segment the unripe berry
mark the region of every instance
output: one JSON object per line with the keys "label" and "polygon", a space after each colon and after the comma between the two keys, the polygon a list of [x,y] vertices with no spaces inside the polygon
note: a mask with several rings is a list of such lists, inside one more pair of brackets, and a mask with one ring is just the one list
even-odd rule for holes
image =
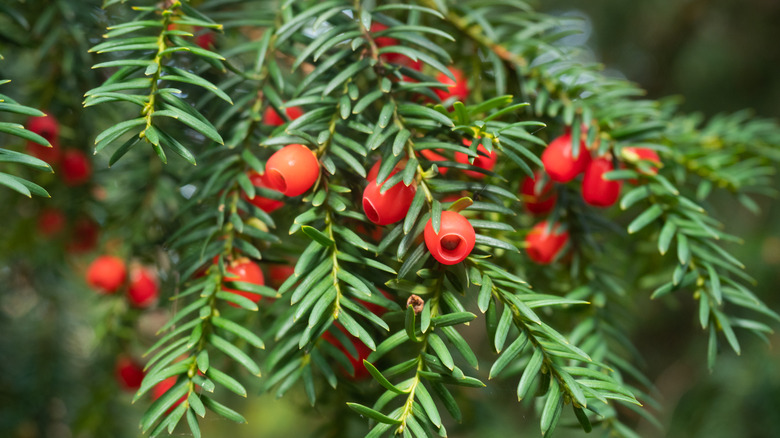
{"label": "unripe berry", "polygon": [[473,227],[467,219],[459,213],[451,211],[443,211],[441,214],[440,229],[438,235],[434,230],[431,218],[424,229],[424,238],[427,248],[435,259],[439,262],[446,265],[452,265],[463,261],[471,252],[475,245],[475,232]]}
{"label": "unripe berry", "polygon": [[[264,111],[262,120],[264,124],[272,126],[280,126],[287,122],[279,115],[273,107],[269,106]],[[294,120],[298,118],[303,115],[303,111],[301,107],[295,106],[284,109],[286,114],[290,120]]]}
{"label": "unripe berry", "polygon": [[590,160],[590,156],[584,141],[580,142],[579,154],[575,159],[573,155],[571,134],[567,133],[553,140],[544,151],[541,158],[545,170],[553,181],[564,183],[568,182],[584,171],[587,165]]}
{"label": "unripe berry", "polygon": [[[481,143],[478,147],[478,156],[474,160],[473,165],[480,168],[491,171],[494,168],[497,161],[497,155],[495,150],[490,153]],[[469,164],[470,156],[462,152],[455,152],[455,161],[460,163]],[[486,175],[477,171],[463,170],[463,173],[472,178],[477,179],[483,179]],[[468,147],[472,144],[472,140],[464,139],[463,144]]]}
{"label": "unripe berry", "polygon": [[139,389],[143,380],[145,373],[142,365],[136,362],[128,356],[122,355],[117,360],[115,366],[115,375],[120,387],[125,390],[132,391]]}
{"label": "unripe berry", "polygon": [[27,149],[28,153],[52,165],[58,163],[60,159],[60,150],[58,138],[59,134],[59,124],[53,116],[49,115],[40,117],[31,117],[28,121],[26,128],[30,131],[35,133],[45,138],[51,144],[50,148],[31,141],[27,141]]}
{"label": "unripe berry", "polygon": [[103,294],[114,294],[124,282],[126,278],[126,270],[124,262],[119,257],[109,256],[100,256],[93,261],[88,267],[86,275],[86,280],[88,285]]}
{"label": "unripe berry", "polygon": [[[229,281],[244,282],[259,285],[264,285],[264,277],[261,268],[254,262],[246,258],[239,258],[228,265],[226,269],[226,275],[222,281]],[[224,291],[240,295],[256,303],[262,299],[260,295],[240,290],[222,287]],[[235,307],[240,307],[233,303],[228,303]]]}
{"label": "unripe berry", "polygon": [[584,201],[591,205],[599,207],[608,207],[614,204],[618,199],[622,184],[622,181],[612,181],[604,179],[603,175],[608,172],[614,170],[612,160],[604,157],[600,157],[591,161],[586,169],[582,185],[582,193]]}
{"label": "unripe berry", "polygon": [[132,306],[140,308],[145,308],[151,306],[157,300],[159,293],[159,288],[157,278],[154,272],[148,268],[140,266],[132,266],[130,274],[130,280],[127,292],[127,296],[129,301]]}
{"label": "unripe berry", "polygon": [[548,221],[543,221],[533,227],[526,237],[525,241],[526,245],[526,251],[530,259],[539,264],[548,264],[552,263],[567,244],[569,239],[569,235],[568,231],[562,230],[559,224],[554,224],[548,233]]}
{"label": "unripe berry", "polygon": [[439,73],[436,78],[437,81],[445,85],[452,85],[447,88],[436,88],[433,90],[438,97],[443,101],[444,101],[452,97],[459,101],[466,101],[470,91],[468,85],[467,79],[462,71],[454,67],[448,68],[455,78],[454,81],[444,73]]}
{"label": "unripe berry", "polygon": [[557,200],[557,193],[554,189],[552,182],[548,177],[539,188],[540,182],[545,177],[542,170],[539,170],[534,173],[534,178],[526,176],[520,188],[521,199],[525,208],[530,212],[534,214],[545,214],[550,212],[554,207]]}
{"label": "unripe berry", "polygon": [[51,237],[60,232],[64,229],[66,222],[66,218],[63,212],[56,208],[46,208],[39,213],[37,224],[38,232],[45,237]]}
{"label": "unripe berry", "polygon": [[[347,356],[353,368],[354,372],[350,377],[354,380],[361,380],[366,378],[370,375],[369,373],[363,364],[363,360],[367,358],[370,355],[371,351],[361,340],[351,335],[339,323],[333,324],[351,340],[357,352],[357,357],[353,357],[337,338],[329,332],[325,332],[321,337],[324,340],[337,348]],[[346,374],[347,374],[346,370],[341,370]]]}
{"label": "unripe berry", "polygon": [[[254,198],[249,199],[245,192],[243,193],[243,197],[249,202],[267,213],[271,213],[284,205],[283,201],[266,198],[256,193]],[[251,172],[249,175],[249,179],[254,186],[258,188],[264,188],[272,190],[265,176],[255,172]]]}
{"label": "unripe berry", "polygon": [[298,196],[304,193],[312,187],[319,177],[320,166],[316,156],[311,150],[301,144],[290,144],[273,154],[267,161],[265,171],[266,181],[272,189],[282,192],[285,196],[292,197]]}
{"label": "unripe berry", "polygon": [[64,183],[69,186],[78,186],[88,181],[91,175],[91,165],[89,159],[82,151],[74,149],[69,149],[64,151],[62,159],[61,170]]}
{"label": "unripe berry", "polygon": [[[369,183],[364,190],[362,201],[363,210],[370,221],[378,225],[388,225],[402,220],[406,216],[417,189],[412,185],[407,187],[402,181],[398,183],[384,193],[381,193],[382,186],[386,183],[377,184],[376,179],[380,162],[377,162],[367,176]],[[400,170],[397,168],[391,172],[391,176]]]}

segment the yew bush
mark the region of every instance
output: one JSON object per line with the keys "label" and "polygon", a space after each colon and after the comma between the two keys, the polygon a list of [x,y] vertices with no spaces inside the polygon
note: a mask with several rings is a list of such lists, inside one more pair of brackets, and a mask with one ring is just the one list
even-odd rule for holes
{"label": "yew bush", "polygon": [[[689,329],[701,331],[702,362],[711,369],[724,348],[740,353],[745,334],[766,338],[779,317],[752,292],[752,279],[731,251],[740,238],[727,232],[709,201],[714,192],[730,196],[734,207],[755,212],[769,190],[780,144],[780,128],[773,122],[736,113],[706,120],[680,112],[674,100],[645,99],[637,85],[608,75],[579,57],[581,48],[565,42],[571,20],[539,12],[522,2],[431,0],[406,1],[94,0],[28,1],[0,5],[0,71],[15,81],[0,81],[0,175],[11,245],[32,248],[38,255],[26,262],[6,262],[17,275],[6,287],[16,291],[41,290],[54,311],[91,321],[73,335],[80,348],[74,368],[89,376],[71,392],[74,436],[135,436],[135,422],[144,434],[226,435],[223,424],[203,421],[214,416],[244,424],[251,412],[241,398],[266,393],[305,401],[298,423],[320,425],[316,436],[455,436],[486,419],[470,414],[475,403],[502,410],[515,398],[545,436],[569,426],[610,436],[632,437],[639,420],[657,424],[653,384],[645,375],[633,333],[641,328],[639,315],[651,299],[693,302]],[[262,422],[245,425],[261,434]]]}

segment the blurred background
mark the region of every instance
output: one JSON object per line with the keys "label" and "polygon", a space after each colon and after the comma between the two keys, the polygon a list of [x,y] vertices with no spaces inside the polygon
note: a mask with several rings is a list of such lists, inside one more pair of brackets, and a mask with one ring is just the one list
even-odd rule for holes
{"label": "blurred background", "polygon": [[[648,90],[648,97],[683,96],[682,110],[712,115],[749,108],[759,117],[780,118],[780,0],[588,0],[548,0],[538,3],[545,12],[583,18],[585,33],[572,39],[587,42],[595,59],[605,64],[609,74],[627,78]],[[107,402],[117,390],[111,378],[100,380],[90,367],[102,333],[91,330],[96,317],[111,309],[81,309],[84,300],[64,292],[68,287],[86,288],[77,272],[83,272],[83,266],[68,267],[55,263],[56,254],[36,254],[39,264],[52,257],[52,271],[36,272],[37,283],[58,285],[49,291],[16,282],[21,277],[12,272],[18,264],[0,262],[0,355],[14,355],[0,358],[0,436],[13,438],[91,436],[132,436],[141,407],[136,406],[123,416],[132,395],[126,393],[119,402]],[[632,336],[647,361],[643,369],[656,384],[663,409],[656,413],[665,431],[637,419],[639,436],[697,437],[718,438],[780,436],[780,336],[772,336],[770,344],[743,336],[743,358],[724,348],[713,373],[706,370],[706,335],[699,330],[690,297],[681,293],[679,301],[645,302],[641,330]],[[762,212],[756,216],[741,208],[731,208],[735,201],[726,195],[712,201],[731,233],[745,237],[745,245],[729,247],[757,281],[754,292],[772,308],[780,311],[780,205],[775,200],[761,199]],[[210,415],[204,423],[204,436],[263,437],[300,436],[315,429],[316,424],[301,424],[299,409],[306,404],[300,391],[291,391],[281,403],[272,396],[250,397],[243,410],[251,425],[239,427]],[[483,418],[479,427],[448,425],[453,437],[539,436],[538,422],[528,409],[513,403],[514,384],[503,389],[471,394],[474,398],[499,397],[507,400],[508,409],[499,412],[487,408],[495,403],[464,405],[464,418]],[[26,258],[19,242],[7,241],[0,229],[0,253]],[[114,417],[114,425],[93,435],[74,433],[75,428],[98,424],[106,417]],[[561,425],[554,436],[586,436]],[[100,396],[88,406],[84,397],[91,392]],[[62,342],[54,341],[56,333],[67,333]],[[102,366],[109,370],[113,365],[108,356]],[[38,250],[47,246],[39,241]]]}

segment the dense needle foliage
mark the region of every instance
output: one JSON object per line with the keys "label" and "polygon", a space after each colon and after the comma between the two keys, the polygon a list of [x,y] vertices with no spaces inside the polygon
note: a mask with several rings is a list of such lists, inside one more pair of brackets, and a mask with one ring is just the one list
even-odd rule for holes
{"label": "dense needle foliage", "polygon": [[[11,253],[30,244],[32,234],[52,229],[36,242],[71,260],[69,269],[78,272],[98,254],[113,254],[128,262],[130,283],[88,298],[100,321],[87,362],[112,369],[115,356],[143,357],[146,370],[132,400],[147,407],[139,425],[153,437],[181,430],[200,437],[201,417],[215,415],[245,423],[237,398],[261,391],[282,395],[301,391],[311,405],[333,413],[319,436],[447,436],[446,426],[463,421],[462,408],[484,386],[511,387],[518,400],[535,407],[542,436],[566,423],[613,436],[635,436],[636,414],[654,423],[652,383],[640,371],[641,358],[629,339],[645,298],[694,300],[710,369],[723,347],[739,353],[745,333],[766,337],[778,316],[751,292],[751,279],[727,245],[737,241],[709,211],[708,198],[715,190],[730,194],[746,212],[758,209],[755,198],[774,194],[769,188],[780,145],[780,127],[739,112],[706,120],[678,112],[674,101],[644,99],[635,84],[603,75],[601,66],[580,62],[580,47],[564,44],[576,22],[538,12],[522,1],[306,1],[224,0],[184,1],[56,0],[0,4],[0,73],[10,69],[23,79],[0,83],[0,181],[3,201],[16,206],[22,195],[42,197],[22,208],[39,221],[8,219],[11,237],[0,248]],[[429,250],[428,223],[436,233],[453,214],[458,211],[476,231],[464,261],[446,265]],[[542,174],[526,193],[523,179],[551,166],[542,153],[555,142],[575,156],[601,160],[604,177],[589,174],[553,184]],[[126,425],[100,411],[119,388],[96,379],[75,427],[100,435],[119,436]],[[293,143],[313,152],[317,171],[299,165],[285,174],[286,186],[311,178],[302,195],[285,196],[266,164],[274,153]],[[397,222],[379,226],[363,200],[365,186],[374,183],[399,204],[405,187],[411,201]],[[135,284],[141,265],[155,268],[146,283],[160,282],[160,300],[149,309]],[[62,273],[45,270],[55,255],[30,268],[41,274],[8,285],[18,291]],[[534,240],[551,232],[567,236],[546,256],[532,250]],[[59,134],[48,139],[29,121],[45,114],[59,124]],[[38,159],[30,143],[62,147],[62,159]],[[95,155],[86,171],[67,146]],[[53,207],[61,213],[57,230],[41,224]],[[533,211],[533,197],[556,198],[542,211]],[[59,305],[65,307],[80,293],[63,290]],[[0,351],[15,348],[10,337]],[[259,266],[266,274],[245,274]]]}

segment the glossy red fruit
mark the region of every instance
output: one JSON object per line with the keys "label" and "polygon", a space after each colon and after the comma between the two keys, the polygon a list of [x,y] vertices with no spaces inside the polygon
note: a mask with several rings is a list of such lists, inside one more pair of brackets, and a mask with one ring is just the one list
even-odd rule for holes
{"label": "glossy red fruit", "polygon": [[64,183],[69,186],[77,186],[86,183],[89,179],[91,175],[91,165],[89,159],[86,154],[79,150],[73,149],[69,149],[64,151],[62,158],[61,168],[61,172]]}
{"label": "glossy red fruit", "polygon": [[473,227],[467,219],[459,213],[451,211],[443,211],[441,215],[440,229],[438,235],[434,230],[432,222],[430,218],[424,230],[424,237],[427,248],[435,259],[439,262],[446,265],[452,265],[463,261],[471,252],[475,245],[475,232]]}
{"label": "glossy red fruit", "polygon": [[[388,225],[399,221],[403,219],[408,211],[417,189],[412,185],[406,186],[402,181],[398,183],[384,193],[381,193],[381,189],[385,182],[381,184],[377,184],[376,177],[379,167],[379,161],[374,166],[377,170],[375,174],[372,169],[367,176],[369,183],[364,190],[362,201],[363,210],[370,221],[378,225]],[[400,170],[397,168],[391,172],[391,176]]]}
{"label": "glossy red fruit", "polygon": [[[265,110],[263,114],[263,123],[267,125],[274,126],[280,126],[287,122],[279,115],[273,107],[269,106]],[[284,109],[286,114],[290,120],[294,120],[298,118],[303,115],[303,111],[301,107],[295,106]]]}
{"label": "glossy red fruit", "polygon": [[[526,176],[520,188],[521,200],[525,208],[530,212],[534,214],[545,214],[550,212],[554,207],[557,200],[557,193],[554,189],[553,183],[549,178],[544,175],[542,170],[539,170],[534,173],[534,178]],[[540,184],[543,179],[545,181]]]}
{"label": "glossy red fruit", "polygon": [[544,151],[541,158],[544,165],[545,170],[553,181],[564,183],[568,182],[584,171],[590,159],[589,152],[584,141],[580,142],[579,154],[576,159],[573,157],[572,142],[571,135],[567,133],[553,140]]}
{"label": "glossy red fruit", "polygon": [[97,257],[89,266],[86,275],[86,280],[88,285],[103,294],[114,294],[125,281],[127,274],[125,264],[121,258],[106,255]]}
{"label": "glossy red fruit", "polygon": [[[486,170],[491,170],[494,168],[497,161],[497,156],[496,151],[488,152],[484,146],[480,144],[478,147],[478,157],[474,159],[473,165]],[[467,154],[460,152],[455,152],[455,161],[461,163],[468,164],[470,158]],[[487,175],[479,172],[468,170],[463,170],[463,173],[472,178],[481,179]],[[472,140],[464,139],[463,144],[468,147],[472,144]]]}
{"label": "glossy red fruit", "polygon": [[[242,196],[249,202],[267,213],[271,213],[284,205],[284,202],[278,200],[266,198],[256,193],[254,198],[249,199],[245,192]],[[262,175],[256,172],[252,172],[248,175],[251,182],[255,187],[273,190],[264,175]]]}
{"label": "glossy red fruit", "polygon": [[271,286],[275,288],[279,288],[289,277],[294,275],[295,268],[292,265],[274,264],[269,267],[269,281]]}
{"label": "glossy red fruit", "polygon": [[[439,149],[434,150],[432,149],[424,149],[420,151],[421,155],[427,159],[432,162],[441,161],[449,161],[448,158],[440,154],[441,150]],[[438,172],[442,175],[446,175],[448,168],[446,167],[442,167],[437,163]]]}
{"label": "glossy red fruit", "polygon": [[128,356],[122,355],[117,360],[115,366],[115,376],[121,388],[128,391],[134,391],[140,388],[142,382],[145,374],[142,365],[138,363]]}
{"label": "glossy red fruit", "polygon": [[582,193],[584,201],[591,205],[599,207],[608,207],[614,204],[618,199],[622,185],[622,181],[612,181],[604,179],[603,175],[608,172],[614,170],[612,160],[604,157],[600,157],[591,161],[586,169],[582,185]]}
{"label": "glossy red fruit", "polygon": [[658,167],[662,166],[661,160],[657,152],[653,149],[637,147],[626,147],[622,149],[622,155],[625,160],[632,163],[637,163],[641,161],[649,162],[653,166],[647,166],[647,174],[654,175],[658,173]]}
{"label": "glossy red fruit", "polygon": [[549,232],[547,231],[548,221],[543,221],[533,227],[525,239],[526,247],[526,251],[530,259],[539,264],[548,264],[552,263],[567,244],[569,239],[569,235],[568,231],[562,230],[559,224],[555,224]]}
{"label": "glossy red fruit", "polygon": [[[399,44],[399,40],[395,38],[384,36],[376,37],[374,39],[375,44],[380,48],[390,46],[394,46]],[[381,23],[373,22],[370,28],[370,33],[376,33],[381,32],[388,29],[388,26]]]}
{"label": "glossy red fruit", "polygon": [[64,228],[66,224],[66,217],[62,211],[56,208],[45,208],[40,213],[38,217],[37,226],[38,232],[43,236],[48,238],[60,233]]}
{"label": "glossy red fruit", "polygon": [[99,225],[93,220],[87,217],[81,217],[74,223],[72,235],[72,239],[67,246],[67,251],[74,254],[84,253],[93,250],[97,245],[99,234]]}
{"label": "glossy red fruit", "polygon": [[316,156],[309,148],[299,144],[291,144],[274,153],[267,161],[265,171],[266,180],[272,189],[282,192],[285,196],[292,197],[301,195],[311,188],[320,176],[320,166]]}
{"label": "glossy red fruit", "polygon": [[[240,258],[230,263],[226,268],[226,275],[222,281],[231,281],[244,282],[259,285],[265,285],[264,276],[260,267],[254,262],[246,258]],[[224,291],[240,295],[256,303],[261,300],[261,295],[229,288],[222,287]],[[233,303],[228,303],[235,307],[240,307]]]}
{"label": "glossy red fruit", "polygon": [[465,101],[467,98],[470,92],[467,79],[464,73],[459,69],[450,66],[449,70],[455,78],[454,81],[444,73],[439,73],[436,78],[437,81],[445,85],[452,85],[447,88],[435,88],[433,91],[443,102],[453,96],[458,101]]}
{"label": "glossy red fruit", "polygon": [[159,287],[157,277],[153,270],[149,268],[141,266],[135,266],[131,268],[129,286],[128,284],[127,295],[129,301],[132,306],[140,308],[145,308],[154,304],[159,295]]}
{"label": "glossy red fruit", "polygon": [[[329,332],[325,332],[322,336],[322,339],[334,346],[346,355],[352,365],[354,372],[350,377],[354,380],[361,380],[366,378],[370,375],[362,362],[370,355],[371,351],[361,340],[351,335],[340,324],[336,323],[334,325],[350,339],[354,346],[357,352],[357,357],[352,356],[349,352],[336,337]],[[341,370],[347,375],[347,370]]]}

